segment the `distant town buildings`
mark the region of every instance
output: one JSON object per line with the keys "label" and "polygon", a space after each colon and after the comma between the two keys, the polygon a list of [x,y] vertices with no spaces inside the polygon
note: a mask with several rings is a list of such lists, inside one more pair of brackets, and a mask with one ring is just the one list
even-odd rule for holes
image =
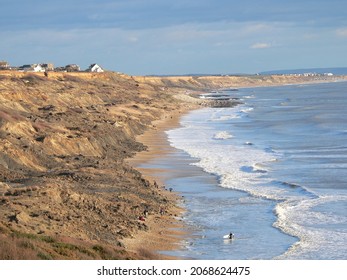
{"label": "distant town buildings", "polygon": [[310,73],[303,73],[287,74],[280,74],[283,76],[287,76],[304,77],[308,77],[325,76],[332,76],[335,74],[331,73],[322,73],[324,74],[318,73],[312,73],[308,72]]}
{"label": "distant town buildings", "polygon": [[48,63],[26,64],[18,67],[16,66],[12,66],[6,61],[0,61],[0,70],[14,70],[26,72],[45,72],[49,71],[64,72],[95,72],[100,73],[105,71],[102,67],[95,63],[90,65],[86,70],[82,71],[79,65],[75,64],[69,64],[65,66],[61,67],[54,67],[54,64],[50,63]]}

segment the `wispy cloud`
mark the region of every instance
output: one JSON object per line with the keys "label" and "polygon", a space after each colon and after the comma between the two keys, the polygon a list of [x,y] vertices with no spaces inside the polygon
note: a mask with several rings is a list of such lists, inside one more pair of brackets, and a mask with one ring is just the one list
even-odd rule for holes
{"label": "wispy cloud", "polygon": [[279,25],[278,23],[262,22],[250,22],[248,23],[246,22],[242,31],[247,34],[248,34],[267,33],[275,31],[277,28],[278,30]]}
{"label": "wispy cloud", "polygon": [[268,43],[264,43],[258,42],[260,43],[256,43],[250,46],[251,49],[264,49],[271,48],[272,46],[272,45]]}

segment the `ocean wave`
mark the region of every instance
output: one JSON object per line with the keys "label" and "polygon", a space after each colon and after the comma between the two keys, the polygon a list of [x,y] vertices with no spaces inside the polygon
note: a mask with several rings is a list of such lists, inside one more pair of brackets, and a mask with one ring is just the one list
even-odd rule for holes
{"label": "ocean wave", "polygon": [[[284,91],[259,89],[260,93],[247,92],[238,94],[245,103],[234,108],[210,111],[205,116],[194,116],[199,121],[208,120],[209,130],[204,131],[208,137],[199,139],[195,130],[185,135],[185,142],[190,139],[198,140],[193,145],[182,142],[180,147],[198,160],[197,164],[207,172],[218,175],[220,187],[232,189],[248,193],[240,199],[240,203],[255,203],[259,200],[269,202],[274,205],[273,214],[277,216],[273,227],[280,229],[285,234],[296,237],[297,241],[284,253],[277,258],[282,259],[346,259],[347,227],[346,207],[347,203],[346,177],[344,171],[346,167],[346,134],[344,109],[345,101],[343,94],[346,90],[346,84],[340,89],[332,88],[332,93],[318,91],[314,88],[302,95],[297,88],[289,88]],[[212,141],[217,132],[225,130],[236,136],[232,141]],[[330,97],[333,94],[337,95],[338,99]]]}
{"label": "ocean wave", "polygon": [[219,131],[221,132],[217,132],[213,137],[213,139],[218,140],[223,140],[233,138],[233,134],[232,136],[229,132],[225,131]]}
{"label": "ocean wave", "polygon": [[254,99],[255,97],[255,95],[248,95],[243,97],[245,99]]}
{"label": "ocean wave", "polygon": [[319,197],[313,192],[306,187],[303,186],[296,183],[289,182],[285,181],[279,181],[276,180],[272,181],[272,183],[278,186],[287,190],[292,194],[290,197],[305,197],[315,199]]}
{"label": "ocean wave", "polygon": [[250,107],[240,110],[240,112],[245,113],[247,113],[252,111],[255,109],[253,107]]}
{"label": "ocean wave", "polygon": [[253,166],[241,166],[240,169],[241,171],[251,173],[267,173],[267,170],[261,169],[259,167]]}
{"label": "ocean wave", "polygon": [[230,120],[237,119],[241,118],[241,115],[236,113],[231,115],[227,115],[217,116],[210,119],[213,121],[226,121]]}
{"label": "ocean wave", "polygon": [[[347,203],[347,196],[323,196],[311,199],[299,199],[287,200],[277,204],[275,210],[277,216],[277,220],[273,225],[282,231],[290,235],[298,237],[299,240],[277,259],[313,259],[319,249],[321,259],[334,259],[345,258],[346,254],[339,249],[347,243],[347,230],[338,231],[329,229],[328,224],[340,225],[342,225],[341,228],[345,228],[347,224],[347,218],[342,215],[337,215],[331,212],[314,211],[316,207],[326,204],[332,205],[337,202]],[[326,248],[322,252],[321,248]]]}
{"label": "ocean wave", "polygon": [[240,105],[240,106],[228,108],[223,108],[216,110],[212,112],[210,118],[209,116],[209,120],[215,122],[220,121],[224,122],[225,121],[233,120],[242,118],[246,118],[248,117],[248,113],[254,110],[254,108],[246,105]]}

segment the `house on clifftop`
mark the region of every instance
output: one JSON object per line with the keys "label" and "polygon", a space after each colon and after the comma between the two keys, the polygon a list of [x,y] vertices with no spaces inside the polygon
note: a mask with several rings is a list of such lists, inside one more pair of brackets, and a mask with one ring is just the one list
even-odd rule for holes
{"label": "house on clifftop", "polygon": [[7,61],[0,61],[0,70],[6,70],[10,69],[10,66]]}
{"label": "house on clifftop", "polygon": [[27,64],[29,65],[24,65],[19,67],[19,71],[28,72],[44,72],[47,70],[39,64]]}
{"label": "house on clifftop", "polygon": [[80,70],[80,66],[76,64],[70,64],[65,66],[65,70],[68,72],[79,72]]}
{"label": "house on clifftop", "polygon": [[91,64],[87,70],[85,71],[90,72],[97,72],[101,73],[99,72],[104,72],[104,69],[100,66],[97,64]]}
{"label": "house on clifftop", "polygon": [[60,72],[79,72],[80,70],[80,66],[76,64],[70,64],[68,65],[67,65],[63,67],[59,67],[55,68],[55,71]]}
{"label": "house on clifftop", "polygon": [[40,64],[42,68],[46,69],[44,70],[47,71],[54,71],[54,64],[50,63],[43,63],[41,64]]}

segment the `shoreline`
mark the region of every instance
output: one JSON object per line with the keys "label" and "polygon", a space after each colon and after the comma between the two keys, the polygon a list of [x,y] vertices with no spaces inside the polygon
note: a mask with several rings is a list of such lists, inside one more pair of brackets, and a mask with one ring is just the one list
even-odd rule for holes
{"label": "shoreline", "polygon": [[[123,240],[126,248],[136,253],[142,250],[149,252],[152,259],[180,259],[178,257],[159,252],[179,250],[181,247],[180,243],[184,237],[189,237],[191,233],[184,222],[180,219],[186,210],[180,206],[181,191],[171,193],[164,188],[160,191],[169,199],[172,205],[169,210],[169,216],[158,218],[158,215],[150,216],[146,223],[150,228],[149,232],[138,232],[134,238]],[[153,183],[155,180],[160,186],[164,186],[164,182],[161,178],[169,179],[165,173],[173,172],[169,170],[164,171],[160,168],[152,167],[150,162],[161,157],[179,150],[171,146],[165,132],[180,126],[180,121],[184,115],[189,113],[194,110],[205,107],[195,104],[192,108],[182,108],[166,114],[162,119],[153,122],[153,128],[146,130],[144,134],[137,136],[136,140],[148,147],[148,149],[138,153],[132,158],[126,160],[130,165],[141,173],[143,177]],[[268,87],[279,86],[291,86],[297,84],[284,84],[280,85],[272,85]],[[242,86],[239,88],[252,88],[268,86]],[[186,101],[188,104],[193,105],[193,103],[190,99],[184,100],[180,98],[182,102]],[[318,82],[306,82],[299,85],[315,84]],[[148,243],[149,239],[153,240]]]}
{"label": "shoreline", "polygon": [[167,155],[171,153],[175,153],[178,150],[171,146],[165,132],[180,126],[180,119],[186,114],[199,107],[184,107],[164,115],[162,119],[153,122],[153,128],[138,136],[136,140],[148,147],[146,150],[138,153],[132,158],[126,160],[132,167],[140,172],[144,178],[152,183],[156,182],[159,186],[159,190],[169,202],[169,206],[165,210],[165,214],[155,213],[150,213],[144,223],[149,227],[149,231],[145,231],[138,232],[134,238],[129,238],[122,240],[128,250],[134,251],[136,253],[145,251],[151,259],[160,259],[167,260],[178,259],[177,257],[171,256],[160,252],[177,250],[181,247],[180,243],[185,236],[189,235],[189,231],[181,218],[185,210],[179,205],[182,198],[179,192],[172,192],[165,188],[165,179],[161,178],[158,174],[162,174],[166,171],[160,168],[150,167],[150,162],[161,156]]}

